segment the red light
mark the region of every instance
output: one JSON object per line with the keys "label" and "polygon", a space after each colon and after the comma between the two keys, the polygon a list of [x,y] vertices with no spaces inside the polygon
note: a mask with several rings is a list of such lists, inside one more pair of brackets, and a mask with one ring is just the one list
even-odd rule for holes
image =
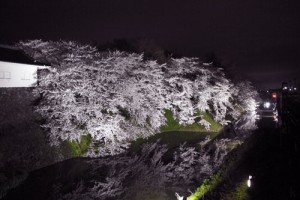
{"label": "red light", "polygon": [[277,94],[276,93],[272,93],[272,98],[276,99],[277,98]]}

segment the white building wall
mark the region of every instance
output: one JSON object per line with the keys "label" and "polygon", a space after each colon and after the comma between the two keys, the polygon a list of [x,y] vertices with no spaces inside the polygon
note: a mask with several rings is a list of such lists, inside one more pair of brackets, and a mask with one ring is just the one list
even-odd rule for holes
{"label": "white building wall", "polygon": [[16,63],[6,62],[0,61],[0,88],[7,87],[35,87],[37,82],[37,71],[38,67],[37,65],[33,65]]}

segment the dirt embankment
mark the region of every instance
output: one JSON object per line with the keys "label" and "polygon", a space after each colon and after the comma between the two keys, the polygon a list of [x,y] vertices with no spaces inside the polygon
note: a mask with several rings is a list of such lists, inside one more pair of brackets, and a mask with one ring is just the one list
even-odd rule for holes
{"label": "dirt embankment", "polygon": [[32,94],[31,88],[1,88],[0,91],[0,159],[0,194],[7,190],[7,189],[15,186],[26,177],[28,172],[45,166],[53,163],[64,158],[64,155],[61,150],[50,146],[47,142],[47,138],[39,126],[40,122],[37,115],[33,111],[34,102],[36,99]]}

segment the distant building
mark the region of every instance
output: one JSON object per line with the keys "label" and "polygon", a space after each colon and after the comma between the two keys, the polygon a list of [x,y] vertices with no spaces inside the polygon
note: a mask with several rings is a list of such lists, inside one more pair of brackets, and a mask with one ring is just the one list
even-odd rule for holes
{"label": "distant building", "polygon": [[47,69],[50,67],[37,62],[36,62],[30,58],[21,50],[15,47],[8,46],[4,45],[0,45],[0,88],[26,87],[34,87],[38,85],[38,69]]}

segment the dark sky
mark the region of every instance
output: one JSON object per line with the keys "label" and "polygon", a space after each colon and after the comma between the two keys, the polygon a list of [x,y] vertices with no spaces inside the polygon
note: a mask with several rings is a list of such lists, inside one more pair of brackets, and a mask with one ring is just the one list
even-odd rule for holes
{"label": "dark sky", "polygon": [[61,39],[72,40],[88,43],[95,41],[102,43],[118,38],[147,38],[155,40],[162,47],[182,55],[203,57],[213,51],[221,60],[226,65],[232,70],[256,83],[260,87],[279,87],[282,81],[288,81],[300,78],[300,69],[299,65],[300,53],[300,0],[294,0],[167,0],[51,0],[47,1],[39,0],[0,0],[0,43],[9,43],[25,39],[32,39],[55,40]]}

